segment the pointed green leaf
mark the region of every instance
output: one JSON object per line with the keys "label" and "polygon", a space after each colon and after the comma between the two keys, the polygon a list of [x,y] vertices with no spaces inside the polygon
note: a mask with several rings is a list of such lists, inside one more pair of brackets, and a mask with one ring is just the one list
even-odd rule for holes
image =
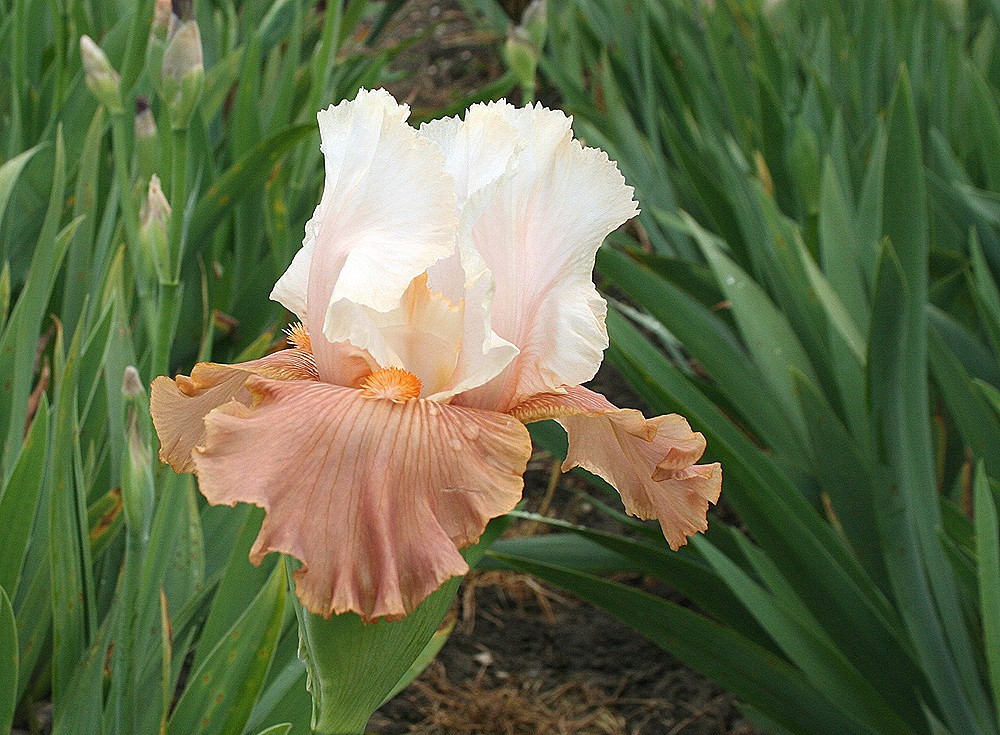
{"label": "pointed green leaf", "polygon": [[794,399],[794,383],[789,368],[793,367],[816,382],[815,373],[798,339],[786,319],[776,308],[762,288],[725,253],[714,238],[687,215],[685,220],[714,272],[719,286],[730,301],[733,313],[749,351],[786,407],[794,418],[799,429],[804,430],[804,421],[798,404]]}
{"label": "pointed green leaf", "polygon": [[250,606],[208,655],[201,666],[192,671],[188,684],[170,718],[167,730],[168,735],[185,735],[196,732],[206,735],[240,735],[260,694],[281,632],[286,600],[287,583],[284,566],[279,564]]}
{"label": "pointed green leaf", "polygon": [[0,732],[10,732],[15,707],[17,703],[16,696],[18,689],[17,683],[18,671],[18,645],[16,624],[10,600],[5,588],[0,585]]}
{"label": "pointed green leaf", "polygon": [[906,375],[906,363],[914,358],[907,336],[913,328],[904,305],[909,294],[904,272],[888,241],[883,249],[875,286],[869,349],[869,399],[872,405],[873,425],[880,439],[881,459],[889,465],[873,495],[889,578],[899,603],[900,613],[919,661],[936,696],[946,721],[964,723],[963,728],[977,728],[970,699],[964,694],[957,663],[950,652],[922,557],[923,547],[914,522],[908,515],[929,511],[912,507],[913,503],[930,502],[937,508],[937,490],[930,491],[931,497],[917,497],[928,493],[912,483],[924,484],[924,478],[910,478],[918,467],[907,465],[913,453],[921,451],[920,442],[914,441],[907,423],[906,390],[911,387]]}
{"label": "pointed green leaf", "polygon": [[757,571],[772,588],[773,597],[729,559],[703,538],[695,538],[696,546],[764,629],[768,631],[792,663],[802,671],[815,687],[847,712],[879,733],[913,733],[875,689],[851,664],[801,602],[765,555],[744,540],[743,547],[755,564]]}
{"label": "pointed green leaf", "polygon": [[933,376],[942,393],[948,411],[954,419],[968,451],[985,462],[988,471],[995,476],[1000,476],[1000,455],[996,450],[1000,445],[1000,421],[959,361],[949,349],[939,332],[932,326],[929,331],[929,355]]}
{"label": "pointed green leaf", "polygon": [[275,725],[259,732],[257,735],[286,735],[292,729],[292,724],[284,724]]}
{"label": "pointed green leaf", "polygon": [[255,190],[266,182],[278,160],[292,147],[316,130],[314,123],[284,128],[258,144],[228,170],[220,176],[199,201],[192,214],[187,237],[189,242],[200,243],[208,240],[214,227],[246,193]]}
{"label": "pointed green leaf", "polygon": [[975,469],[974,491],[977,562],[980,602],[987,667],[995,706],[1000,712],[1000,532],[998,526],[997,510],[983,463],[981,461]]}
{"label": "pointed green leaf", "polygon": [[597,260],[599,270],[666,327],[684,346],[718,385],[734,409],[742,413],[753,428],[770,447],[793,456],[799,454],[801,446],[790,415],[779,402],[777,391],[766,379],[761,370],[747,355],[737,338],[722,321],[680,289],[612,248],[605,247],[599,250]]}
{"label": "pointed green leaf", "polygon": [[736,633],[675,604],[627,586],[549,564],[508,555],[494,554],[499,559],[513,567],[537,576],[603,608],[633,627],[657,645],[675,655],[688,665],[722,684],[740,699],[759,709],[791,732],[801,735],[823,735],[847,732],[872,735],[876,732],[857,721],[810,684],[803,675],[783,659],[745,639]]}
{"label": "pointed green leaf", "polygon": [[979,316],[995,354],[1000,354],[1000,293],[985,258],[977,235],[973,229],[970,245],[971,265],[971,275],[973,283],[973,291],[979,307]]}
{"label": "pointed green leaf", "polygon": [[[48,144],[43,142],[33,147],[4,162],[0,167],[0,224],[2,224],[8,203],[15,184],[24,167],[37,152]],[[10,254],[0,252],[0,255],[6,256]]]}
{"label": "pointed green leaf", "polygon": [[43,394],[30,430],[11,475],[0,493],[0,516],[6,525],[6,532],[0,535],[0,586],[14,594],[17,590],[43,484],[48,438],[49,407],[47,397]]}
{"label": "pointed green leaf", "polygon": [[235,538],[226,539],[225,545],[231,548],[227,563],[223,571],[221,580],[214,596],[211,609],[202,631],[193,666],[198,668],[244,611],[270,576],[277,560],[274,555],[269,556],[258,566],[252,565],[248,558],[251,547],[258,534],[263,516],[262,509],[241,505],[235,509],[224,508],[227,515],[241,514],[244,521]]}
{"label": "pointed green leaf", "polygon": [[458,588],[460,578],[452,578],[420,604],[415,611],[399,621],[364,623],[357,614],[343,613],[326,620],[305,611],[296,603],[301,641],[309,677],[309,688],[313,697],[313,730],[328,735],[355,735],[362,732],[372,714],[420,655],[436,632]]}
{"label": "pointed green leaf", "polygon": [[53,437],[48,458],[49,498],[53,627],[53,701],[61,707],[61,698],[67,690],[78,662],[89,644],[96,627],[92,579],[92,570],[84,488],[80,486],[74,468],[74,449],[78,432],[77,395],[78,365],[81,335],[78,331],[64,358],[61,330],[57,330],[55,349],[55,381],[57,396],[54,407]]}
{"label": "pointed green leaf", "polygon": [[448,640],[454,628],[456,618],[451,618],[436,630],[431,638],[390,692],[385,696],[382,705],[389,701],[402,691],[420,675],[435,658]]}

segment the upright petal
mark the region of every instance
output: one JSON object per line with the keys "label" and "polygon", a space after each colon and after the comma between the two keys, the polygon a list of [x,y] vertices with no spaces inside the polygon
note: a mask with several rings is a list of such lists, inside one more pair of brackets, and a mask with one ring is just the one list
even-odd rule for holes
{"label": "upright petal", "polygon": [[444,171],[444,157],[436,145],[420,136],[406,123],[409,107],[397,104],[385,90],[360,91],[354,101],[341,103],[318,114],[327,177],[322,199],[306,229],[304,245],[273,290],[271,296],[302,317],[312,335],[319,371],[325,381],[345,384],[341,362],[345,355],[359,357],[346,343],[357,305],[382,313],[397,307],[410,282],[434,263],[450,255],[456,248],[457,209],[453,181]]}
{"label": "upright petal", "polygon": [[251,377],[246,386],[256,395],[252,408],[233,401],[207,416],[207,444],[195,452],[200,488],[211,503],[249,502],[263,507],[268,514],[250,557],[256,564],[270,551],[286,552],[304,562],[296,574],[297,593],[308,610],[324,616],[353,610],[367,619],[402,617],[451,576],[464,574],[468,567],[456,548],[477,541],[489,519],[512,509],[520,498],[523,474],[530,452],[530,441],[524,426],[510,416],[415,399],[399,403],[363,396],[361,391],[318,383],[276,381]]}
{"label": "upright petal", "polygon": [[717,501],[721,491],[722,473],[719,463],[703,465],[694,464],[703,454],[706,444],[702,434],[691,430],[687,420],[675,413],[646,420],[638,410],[616,408],[601,395],[580,387],[574,387],[561,394],[538,395],[519,405],[510,413],[526,422],[554,418],[567,430],[569,449],[562,471],[579,466],[603,478],[618,490],[628,513],[646,520],[657,519],[670,546],[674,550],[687,543],[687,538],[697,532],[706,530],[708,505]]}
{"label": "upright petal", "polygon": [[494,107],[517,132],[519,143],[514,172],[502,181],[478,218],[472,231],[473,243],[495,279],[496,289],[492,304],[492,330],[521,351],[504,372],[486,385],[456,398],[463,404],[505,411],[536,393],[557,391],[561,385],[578,385],[594,376],[608,342],[604,324],[607,305],[594,289],[592,273],[596,251],[607,234],[638,212],[632,194],[615,164],[601,151],[585,147],[573,138],[569,118],[562,113],[537,106],[518,109],[501,102]]}
{"label": "upright petal", "polygon": [[455,371],[447,384],[431,397],[437,400],[449,400],[454,396],[485,384],[501,373],[519,353],[518,348],[492,330],[492,305],[495,294],[494,278],[482,256],[475,248],[473,230],[481,214],[516,171],[517,155],[524,147],[516,129],[506,118],[506,103],[491,103],[470,106],[464,119],[453,117],[424,123],[418,132],[436,143],[445,154],[445,169],[454,182],[459,210],[458,253],[436,264],[428,271],[430,287],[454,299],[454,293],[461,294],[464,302],[462,340]]}
{"label": "upright petal", "polygon": [[243,386],[250,375],[259,375],[281,380],[318,380],[318,373],[311,353],[302,349],[286,349],[253,361],[231,365],[211,363],[197,363],[190,376],[178,375],[173,380],[164,376],[157,377],[152,383],[150,405],[153,420],[160,442],[160,460],[169,463],[176,472],[194,472],[195,468],[191,454],[193,448],[204,443],[205,432],[204,419],[209,412],[219,406],[234,400],[249,405],[251,395]]}
{"label": "upright petal", "polygon": [[516,164],[516,154],[525,147],[516,128],[507,118],[507,103],[477,103],[468,109],[463,120],[454,116],[421,124],[419,134],[434,142],[445,155],[445,170],[453,180],[459,208],[463,210],[476,193],[485,189],[512,173]]}

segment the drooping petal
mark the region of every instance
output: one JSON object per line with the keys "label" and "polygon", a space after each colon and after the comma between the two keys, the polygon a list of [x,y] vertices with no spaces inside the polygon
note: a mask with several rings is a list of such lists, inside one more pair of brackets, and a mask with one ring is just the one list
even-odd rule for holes
{"label": "drooping petal", "polygon": [[462,408],[419,399],[400,402],[364,397],[360,391],[320,383],[284,382],[251,377],[246,386],[256,395],[252,408],[235,401],[212,412],[206,419],[208,433],[205,445],[194,452],[201,490],[212,504],[246,502],[264,507],[268,515],[250,555],[256,564],[270,551],[286,552],[304,562],[296,574],[297,593],[308,610],[326,616],[351,610],[368,619],[402,617],[448,578],[466,573],[468,567],[456,548],[477,541],[489,519],[512,509],[520,498],[523,474],[530,452],[530,440],[523,425],[508,415]]}
{"label": "drooping petal", "polygon": [[456,398],[461,404],[506,411],[536,393],[556,391],[562,385],[578,385],[594,376],[608,342],[604,323],[607,305],[594,288],[592,277],[595,253],[606,235],[637,212],[636,204],[617,167],[602,151],[584,147],[572,137],[571,120],[562,113],[537,106],[517,109],[502,102],[493,107],[517,132],[519,144],[513,173],[502,180],[472,229],[473,242],[495,280],[491,327],[497,334],[521,350],[504,372],[486,385]]}
{"label": "drooping petal", "polygon": [[700,465],[694,464],[703,454],[706,444],[702,433],[692,431],[686,419],[675,413],[646,420],[638,410],[616,408],[601,395],[580,387],[574,387],[561,394],[536,395],[510,412],[525,422],[554,418],[567,430],[569,449],[562,471],[579,466],[603,478],[618,490],[628,513],[645,520],[657,519],[670,546],[674,550],[687,543],[688,536],[707,529],[708,504],[717,502],[721,489],[722,475],[720,463]]}
{"label": "drooping petal", "polygon": [[178,375],[173,380],[164,376],[156,377],[151,386],[150,407],[154,425],[160,440],[160,460],[169,463],[176,472],[194,472],[195,468],[191,455],[192,449],[204,442],[205,433],[204,418],[214,408],[234,400],[248,405],[251,397],[244,385],[250,375],[259,375],[281,380],[318,380],[318,373],[311,353],[302,349],[285,349],[253,361],[231,365],[212,363],[197,363],[190,376]]}
{"label": "drooping petal", "polygon": [[398,104],[385,90],[360,91],[354,101],[343,102],[318,114],[327,177],[322,199],[307,227],[303,246],[272,292],[272,297],[299,315],[309,328],[322,380],[349,386],[357,371],[344,376],[342,359],[365,357],[346,343],[359,306],[383,313],[397,307],[410,282],[434,263],[449,256],[456,248],[457,209],[453,181],[444,171],[444,156],[435,144],[419,136],[406,122],[410,108]]}

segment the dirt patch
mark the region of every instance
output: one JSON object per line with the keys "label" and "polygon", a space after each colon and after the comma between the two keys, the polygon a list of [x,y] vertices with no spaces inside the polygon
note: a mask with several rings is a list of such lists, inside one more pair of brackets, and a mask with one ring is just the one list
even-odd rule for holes
{"label": "dirt patch", "polygon": [[[522,575],[492,572],[472,576],[467,585],[475,602],[474,625],[459,623],[437,660],[411,687],[377,713],[368,730],[379,735],[704,735],[752,735],[754,731],[724,691],[687,668],[610,615],[557,593]],[[467,590],[462,604],[468,606],[470,595]]]}

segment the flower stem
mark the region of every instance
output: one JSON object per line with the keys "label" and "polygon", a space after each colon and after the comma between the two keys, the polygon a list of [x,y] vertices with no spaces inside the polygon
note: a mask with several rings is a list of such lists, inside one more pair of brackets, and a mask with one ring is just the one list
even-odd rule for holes
{"label": "flower stem", "polygon": [[185,235],[185,221],[187,193],[188,128],[172,130],[170,193],[170,200],[172,215],[170,221],[168,260],[163,271],[174,282],[178,282],[180,278]]}
{"label": "flower stem", "polygon": [[139,234],[139,212],[129,171],[128,144],[128,120],[124,112],[110,114],[111,119],[115,182],[119,192],[119,202],[126,243],[126,249],[133,269],[138,301],[140,306],[143,323],[148,333],[153,334],[157,322],[156,315],[150,308],[152,301],[151,284],[147,280],[143,259],[142,244]]}
{"label": "flower stem", "polygon": [[151,376],[168,374],[171,348],[179,317],[182,295],[182,285],[180,281],[185,234],[185,221],[187,193],[187,177],[188,137],[186,128],[172,130],[170,192],[171,215],[169,225],[169,243],[160,278],[158,305],[158,323],[153,342],[153,357],[151,365]]}

